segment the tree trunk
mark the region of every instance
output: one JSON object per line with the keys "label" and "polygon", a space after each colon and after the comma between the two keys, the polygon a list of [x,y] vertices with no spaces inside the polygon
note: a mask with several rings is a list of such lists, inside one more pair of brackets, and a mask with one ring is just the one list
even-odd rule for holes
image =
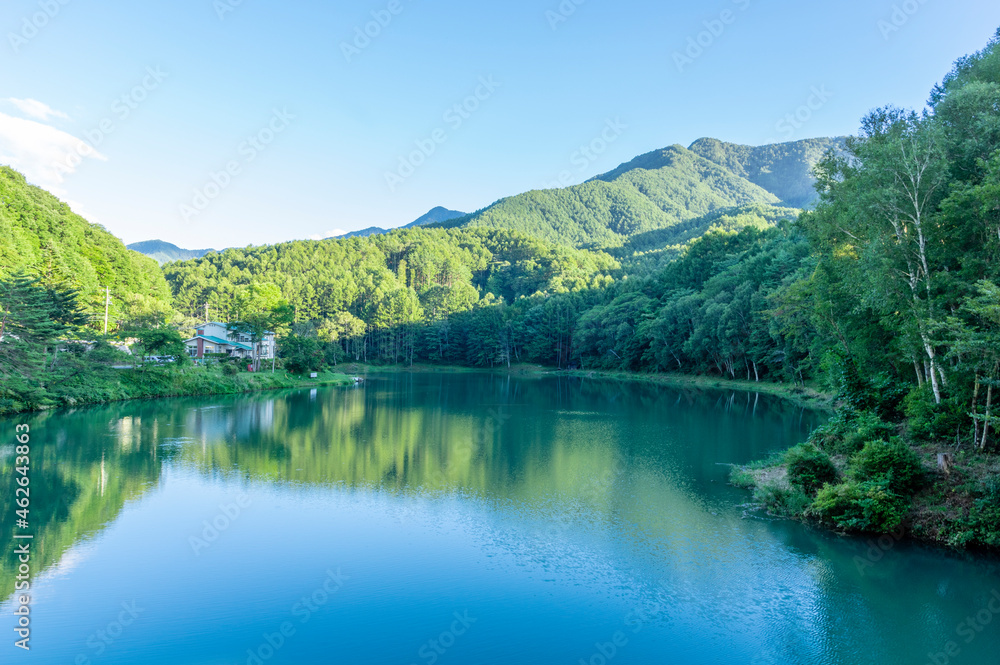
{"label": "tree trunk", "polygon": [[1000,369],[1000,362],[995,363],[991,377],[991,381],[988,385],[986,408],[984,419],[984,425],[982,439],[980,449],[985,451],[987,443],[990,427],[991,409],[992,405],[993,385],[998,369]]}
{"label": "tree trunk", "polygon": [[977,411],[978,407],[978,397],[980,389],[980,379],[977,373],[976,378],[971,413],[974,426],[974,435],[973,442],[974,446],[978,444],[979,438],[978,415]]}
{"label": "tree trunk", "polygon": [[[921,332],[924,348],[929,360],[929,373],[936,404],[940,405],[942,400],[941,389],[938,380],[938,367],[936,361],[936,352],[926,334],[927,333]],[[940,375],[944,377],[943,370]]]}
{"label": "tree trunk", "polygon": [[985,451],[990,427],[990,414],[992,402],[993,386],[989,384],[987,395],[986,410],[984,420],[984,425],[980,449]]}

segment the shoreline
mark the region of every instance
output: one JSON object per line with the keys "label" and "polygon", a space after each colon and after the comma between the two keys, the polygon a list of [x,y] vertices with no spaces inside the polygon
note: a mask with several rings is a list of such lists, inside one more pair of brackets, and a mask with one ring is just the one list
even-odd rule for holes
{"label": "shoreline", "polygon": [[[924,475],[924,485],[910,496],[900,524],[896,529],[885,531],[850,530],[836,526],[816,515],[812,497],[805,496],[789,481],[789,466],[783,454],[732,467],[730,485],[752,492],[751,503],[773,517],[787,519],[832,533],[860,540],[892,536],[895,542],[907,542],[940,548],[957,553],[969,552],[996,556],[1000,553],[1000,543],[995,536],[983,543],[987,523],[973,524],[977,503],[982,501],[983,490],[989,477],[1000,473],[1000,460],[993,456],[964,451],[956,457],[954,465],[947,474],[937,470],[935,463],[939,452],[949,447],[930,443],[910,446],[919,459]],[[832,459],[840,475],[837,482],[847,479],[848,455],[833,455]]]}
{"label": "shoreline", "polygon": [[394,365],[380,366],[356,363],[344,365],[365,373],[414,373],[419,374],[440,372],[455,373],[482,373],[505,374],[516,376],[562,376],[642,382],[667,386],[688,387],[711,390],[732,390],[773,395],[807,408],[831,412],[835,411],[835,397],[808,387],[763,381],[759,382],[710,376],[669,373],[645,374],[625,371],[603,370],[560,370],[539,365],[519,364],[510,367],[476,368],[448,365],[418,364],[411,366]]}
{"label": "shoreline", "polygon": [[[131,401],[188,397],[247,394],[292,389],[355,385],[352,376],[335,372],[322,372],[316,380],[295,376],[283,371],[274,373],[267,372],[251,373],[243,372],[233,375],[227,375],[215,369],[194,370],[186,368],[173,374],[156,370],[141,373],[136,370],[116,370],[124,373],[115,384],[106,387],[106,391],[89,399],[74,400],[61,404],[43,405],[37,408],[26,408],[0,411],[0,419],[23,415],[55,413],[63,409],[82,408]],[[136,382],[152,378],[159,381],[160,385],[143,385]]]}
{"label": "shoreline", "polygon": [[[806,408],[834,412],[834,397],[809,388],[765,381],[759,382],[727,379],[722,377],[669,373],[647,374],[624,371],[600,370],[563,370],[530,364],[519,364],[508,367],[479,368],[456,365],[417,364],[413,365],[372,365],[358,362],[341,364],[313,379],[295,376],[283,371],[273,374],[266,372],[227,375],[214,369],[202,370],[184,369],[172,375],[157,369],[145,371],[122,368],[119,382],[108,386],[106,392],[91,399],[76,400],[63,404],[44,405],[37,408],[16,409],[0,412],[0,417],[57,411],[64,408],[75,408],[135,400],[241,394],[299,388],[353,385],[353,376],[365,376],[370,374],[407,373],[421,374],[440,373],[472,374],[485,373],[527,377],[558,376],[626,381],[711,390],[731,390],[772,395]],[[149,376],[170,380],[169,385],[141,386],[128,379],[141,379]],[[195,380],[198,385],[185,385],[185,380]],[[196,371],[205,371],[203,375],[195,375]]]}

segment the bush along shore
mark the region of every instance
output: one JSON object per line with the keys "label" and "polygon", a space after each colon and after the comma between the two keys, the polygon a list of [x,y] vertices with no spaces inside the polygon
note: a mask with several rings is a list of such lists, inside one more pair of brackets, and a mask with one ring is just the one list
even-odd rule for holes
{"label": "bush along shore", "polygon": [[896,540],[907,538],[957,549],[1000,549],[1000,459],[970,446],[922,440],[920,428],[926,424],[917,415],[898,423],[887,422],[874,411],[859,411],[846,405],[824,426],[814,431],[808,441],[766,460],[732,469],[731,483],[753,491],[754,503],[776,516],[794,518],[844,533],[890,535]]}

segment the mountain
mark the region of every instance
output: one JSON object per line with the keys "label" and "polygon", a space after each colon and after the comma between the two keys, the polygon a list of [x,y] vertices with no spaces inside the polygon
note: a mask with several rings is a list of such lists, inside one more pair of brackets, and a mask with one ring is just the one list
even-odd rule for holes
{"label": "mountain", "polygon": [[551,242],[566,244],[581,248],[618,247],[633,235],[665,228],[724,209],[756,204],[780,205],[780,199],[759,186],[721,166],[679,145],[649,153],[582,184],[562,189],[534,191],[503,199],[472,215],[441,224],[445,226],[480,227],[515,230]]}
{"label": "mountain", "polygon": [[751,146],[728,143],[709,138],[700,139],[690,146],[690,150],[767,190],[779,198],[787,206],[797,208],[811,207],[819,198],[814,188],[815,181],[811,171],[829,150],[843,151],[845,144],[845,137],[810,139],[787,143],[758,146]]}
{"label": "mountain", "polygon": [[129,244],[127,248],[154,259],[161,265],[173,261],[183,261],[202,257],[217,250],[212,249],[196,250],[188,250],[180,248],[173,244],[160,240],[152,240]]}
{"label": "mountain", "polygon": [[439,206],[434,208],[427,213],[416,220],[406,225],[404,228],[410,228],[428,225],[429,224],[444,222],[454,219],[466,216],[467,213],[451,210]]}
{"label": "mountain", "polygon": [[[812,170],[828,149],[842,148],[844,139],[820,139],[756,147],[727,143],[712,139],[701,139],[688,148],[678,145],[646,153],[582,184],[562,189],[538,190],[503,199],[471,215],[437,225],[447,227],[479,227],[516,230],[548,241],[583,248],[628,249],[633,236],[692,238],[691,230],[710,228],[712,215],[752,206],[754,219],[773,219],[793,216],[816,200]],[[652,232],[676,228],[678,232],[665,235]],[[735,217],[747,217],[738,212]]]}
{"label": "mountain", "polygon": [[0,166],[0,279],[23,271],[42,277],[46,284],[73,288],[80,292],[80,300],[89,312],[103,319],[106,287],[111,291],[110,317],[113,322],[121,318],[138,318],[146,314],[171,311],[171,293],[157,262],[138,253],[129,251],[122,242],[99,225],[90,223],[73,212],[69,206],[44,190],[28,184],[24,176],[10,167]]}
{"label": "mountain", "polygon": [[[427,213],[411,223],[405,225],[400,228],[411,228],[449,221],[456,218],[464,217],[467,213],[451,210],[439,206],[434,208]],[[387,233],[392,229],[386,229],[379,227],[370,227],[368,228],[351,232],[337,236],[337,238],[344,239],[359,237],[368,237]]]}

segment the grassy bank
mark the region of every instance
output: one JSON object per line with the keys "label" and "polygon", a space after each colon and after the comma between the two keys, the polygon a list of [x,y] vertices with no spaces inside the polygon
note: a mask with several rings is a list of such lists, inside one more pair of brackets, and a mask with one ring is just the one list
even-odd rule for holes
{"label": "grassy bank", "polygon": [[214,366],[204,367],[187,365],[183,367],[150,367],[135,369],[119,369],[83,377],[83,382],[76,385],[74,390],[59,400],[48,400],[43,404],[29,405],[16,402],[7,403],[2,415],[73,406],[79,406],[137,399],[189,396],[235,394],[293,388],[344,385],[352,385],[354,381],[351,375],[333,372],[323,372],[315,379],[291,374],[281,371],[274,373],[263,371],[258,373],[234,372],[231,366]]}

